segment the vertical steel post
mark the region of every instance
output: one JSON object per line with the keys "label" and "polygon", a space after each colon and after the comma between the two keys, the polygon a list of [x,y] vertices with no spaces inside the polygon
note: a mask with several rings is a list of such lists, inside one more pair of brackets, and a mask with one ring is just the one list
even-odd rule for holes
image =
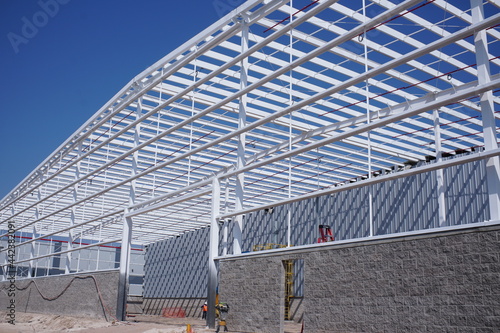
{"label": "vertical steel post", "polygon": [[[369,235],[370,237],[374,236],[373,205],[373,193],[372,186],[368,186],[368,198],[369,230]],[[367,152],[368,174],[368,179],[372,179],[372,167],[371,144],[371,133],[369,130],[367,133]],[[370,111],[370,98],[369,81],[368,77],[365,81],[366,106],[367,124],[370,124],[371,120]],[[367,33],[366,28],[363,33],[364,61],[365,72],[369,71],[368,65],[367,42]],[[364,21],[365,23],[367,21],[366,10],[366,1],[364,0],[362,1]]]}
{"label": "vertical steel post", "polygon": [[[188,160],[187,182],[187,186],[191,185],[190,184],[191,171],[191,167],[192,155],[189,155]],[[193,89],[191,93],[192,98],[191,109],[191,117],[193,117],[195,113],[195,97],[196,89]],[[192,149],[193,135],[193,122],[191,122],[190,125],[189,147],[189,151],[193,150]],[[193,80],[193,84],[195,84],[197,79],[198,71],[197,67],[196,58],[194,59]],[[196,48],[197,50],[197,45]]]}
{"label": "vertical steel post", "polygon": [[[291,247],[291,225],[292,215],[291,217],[292,203],[287,206],[287,247]],[[289,157],[288,174],[288,198],[291,198],[292,194],[292,156]],[[292,106],[293,102],[293,70],[290,66],[289,79],[289,105]],[[293,29],[290,29],[289,42],[289,64],[291,65],[293,61]],[[289,117],[289,148],[288,146],[289,151],[292,151],[292,128],[293,112],[290,112]],[[289,14],[290,24],[294,23],[293,22],[293,0],[290,0],[290,9]],[[278,241],[275,242],[278,243]]]}
{"label": "vertical steel post", "polygon": [[[223,221],[223,226],[222,224],[223,230],[222,247],[222,256],[226,256],[228,252],[228,221]],[[229,208],[229,179],[226,179],[225,186],[225,194],[224,211],[225,215],[228,212]]]}
{"label": "vertical steel post", "polygon": [[[486,160],[486,167],[490,216],[490,220],[500,220],[500,158],[498,157],[492,157]],[[493,92],[490,90],[480,95],[480,105],[482,114],[484,143],[485,150],[490,150],[498,148],[493,99]],[[490,73],[490,68],[488,56],[488,48],[486,30],[481,30],[474,33],[474,40],[476,52],[476,57],[478,81],[479,85],[491,82]],[[484,10],[482,0],[471,0],[472,20],[472,24],[476,24],[484,20]]]}
{"label": "vertical steel post", "polygon": [[218,254],[219,229],[217,217],[220,213],[220,179],[215,178],[212,183],[212,206],[209,241],[209,252],[208,273],[207,296],[208,309],[207,314],[206,323],[209,328],[215,328],[215,316],[216,294],[218,279],[218,270],[214,259]]}
{"label": "vertical steel post", "polygon": [[[126,320],[126,309],[128,292],[129,286],[130,254],[132,234],[132,228],[133,222],[131,217],[126,217],[128,210],[127,208],[124,213],[123,222],[122,239],[120,257],[119,282],[117,313],[118,320]],[[129,198],[129,204],[132,205],[135,203],[136,193],[136,181],[132,180],[130,183]],[[131,176],[135,176],[137,174],[138,164],[138,151],[135,151],[132,155],[132,165]],[[137,147],[140,143],[140,136],[141,128],[139,122],[134,129],[134,147]],[[142,112],[142,98],[137,99],[136,119],[140,119]]]}
{"label": "vertical steel post", "polygon": [[[130,182],[129,204],[131,205],[135,204],[136,190],[136,181],[135,179]],[[137,150],[132,153],[132,172],[131,176],[135,176],[137,174],[138,164],[138,152]],[[140,143],[141,127],[139,122],[134,128],[134,148],[138,146]],[[137,99],[137,105],[135,115],[136,120],[141,118],[142,112],[142,98]]]}
{"label": "vertical steel post", "polygon": [[[29,266],[28,277],[34,277],[36,276],[36,272],[34,270],[34,261],[32,260],[30,261],[29,262]],[[34,258],[35,256],[35,249],[36,251],[35,245],[36,241],[32,241],[30,244],[30,259]],[[36,223],[35,223],[32,228],[32,239],[36,239],[37,232]],[[39,211],[38,204],[35,208],[35,219],[39,219]],[[39,197],[39,189],[38,192],[37,190],[38,194],[37,196]]]}
{"label": "vertical steel post", "polygon": [[[235,217],[235,222],[233,228],[233,235],[234,239],[233,248],[233,253],[238,254],[242,252],[242,240],[243,218],[242,214]],[[236,177],[236,190],[235,188],[236,197],[235,210],[237,211],[243,209],[244,191],[244,173],[239,173]],[[239,169],[245,166],[245,152],[246,134],[241,132],[238,136],[237,169]],[[247,17],[240,17],[241,21],[241,52],[243,53],[248,50],[248,43],[249,29],[246,21]],[[242,128],[246,126],[246,116],[247,94],[243,94],[240,98],[239,103],[239,111],[238,128]],[[240,89],[244,90],[247,86],[248,57],[246,57],[241,60],[240,68]]]}
{"label": "vertical steel post", "polygon": [[123,220],[123,224],[121,248],[120,256],[119,279],[118,291],[117,308],[117,318],[122,321],[126,320],[126,306],[127,302],[129,274],[130,258],[131,239],[132,231],[132,218],[126,216],[129,210],[125,210]]}
{"label": "vertical steel post", "polygon": [[[446,226],[446,202],[445,198],[444,177],[444,173],[443,169],[436,170],[437,184],[438,213],[439,225],[441,227]],[[439,113],[438,109],[433,111],[434,129],[436,159],[437,164],[442,161],[442,152],[441,139],[440,122]]]}
{"label": "vertical steel post", "polygon": [[[28,277],[35,277],[36,275],[36,267],[34,270],[34,262],[30,260],[29,264],[29,268]],[[30,244],[30,258],[34,258],[35,256],[36,245],[36,241],[32,241]],[[38,220],[40,217],[40,208],[38,203],[35,206],[35,220]],[[32,229],[32,239],[36,239],[37,232],[36,223],[34,223]],[[41,198],[41,189],[42,188],[38,187],[36,197],[37,195],[37,202],[39,202],[40,202]],[[43,174],[39,173],[40,182],[43,183]]]}
{"label": "vertical steel post", "polygon": [[[66,260],[65,271],[66,274],[71,272],[72,252],[68,252],[66,256]],[[73,229],[70,229],[68,233],[68,250],[73,249],[74,233]],[[74,226],[76,223],[76,207],[72,205],[71,209],[70,226]],[[75,165],[74,180],[80,179],[80,169],[81,163],[79,160]],[[73,185],[73,199],[72,197],[73,203],[78,202],[78,184]],[[78,146],[78,150],[77,154],[79,158],[82,153],[82,142],[79,142]]]}

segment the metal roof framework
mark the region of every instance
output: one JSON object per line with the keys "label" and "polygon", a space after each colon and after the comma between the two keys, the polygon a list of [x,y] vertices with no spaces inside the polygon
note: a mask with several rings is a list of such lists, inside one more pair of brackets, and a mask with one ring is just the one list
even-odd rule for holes
{"label": "metal roof framework", "polygon": [[[45,237],[64,236],[74,241],[83,238],[95,240],[95,245],[119,241],[129,236],[133,244],[144,245],[210,225],[214,220],[240,216],[248,212],[427,170],[419,166],[405,170],[421,161],[432,161],[428,170],[437,170],[451,163],[465,163],[472,159],[489,158],[488,183],[498,184],[498,154],[500,66],[500,0],[447,1],[443,0],[249,0],[138,75],[111,99],[0,202],[0,229],[5,230],[14,222],[16,232],[32,233],[32,239],[19,242],[17,246],[27,246]],[[498,200],[498,190],[490,190],[490,200]],[[452,161],[443,161],[442,156],[457,155]],[[500,219],[500,213],[492,211],[492,219]],[[473,153],[464,157],[458,156],[465,151]],[[78,249],[70,245],[68,253]]]}

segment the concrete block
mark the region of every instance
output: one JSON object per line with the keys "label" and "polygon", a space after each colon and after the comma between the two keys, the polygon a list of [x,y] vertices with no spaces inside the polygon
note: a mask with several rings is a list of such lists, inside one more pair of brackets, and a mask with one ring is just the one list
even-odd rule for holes
{"label": "concrete block", "polygon": [[[119,271],[110,271],[41,277],[29,279],[16,280],[16,293],[15,297],[16,305],[16,311],[23,312],[43,313],[87,317],[95,317],[110,320],[115,318],[116,314],[118,291],[118,283]],[[0,305],[3,309],[9,301],[7,297],[0,297]],[[0,289],[7,289],[7,282],[0,282]]]}

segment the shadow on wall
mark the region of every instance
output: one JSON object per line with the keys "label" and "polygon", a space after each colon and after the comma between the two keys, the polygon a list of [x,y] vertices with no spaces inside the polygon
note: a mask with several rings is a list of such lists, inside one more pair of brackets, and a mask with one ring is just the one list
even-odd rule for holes
{"label": "shadow on wall", "polygon": [[180,237],[172,238],[168,239],[149,245],[146,252],[144,271],[145,273],[143,298],[164,298],[168,299],[185,298],[206,298],[208,253],[208,246],[209,228],[204,228],[184,235]]}
{"label": "shadow on wall", "polygon": [[485,166],[485,163],[475,162],[449,168],[444,170],[445,182],[445,194],[449,217],[450,221],[481,221],[490,219],[488,200],[488,190]]}
{"label": "shadow on wall", "polygon": [[303,297],[293,297],[291,303],[290,316],[290,320],[292,320],[299,323],[303,321],[304,311],[302,306],[303,302]]}

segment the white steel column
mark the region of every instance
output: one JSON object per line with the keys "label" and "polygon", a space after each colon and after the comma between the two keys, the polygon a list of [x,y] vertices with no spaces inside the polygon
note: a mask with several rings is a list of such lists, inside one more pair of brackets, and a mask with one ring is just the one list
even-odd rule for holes
{"label": "white steel column", "polygon": [[[35,269],[33,268],[37,265],[34,265],[34,261],[30,261],[29,264],[29,268],[28,277],[35,277],[36,275],[36,267]],[[36,246],[36,241],[34,241],[30,243],[30,258],[34,258],[36,255],[35,256]],[[40,217],[40,207],[38,203],[37,203],[35,207],[35,218],[37,221]],[[37,232],[36,223],[34,223],[32,229],[32,239],[35,239],[38,231]],[[40,202],[41,198],[41,189],[39,186],[36,193],[37,197],[37,202]],[[40,182],[44,183],[43,182],[43,174],[41,173],[39,174]]]}
{"label": "white steel column", "polygon": [[[288,207],[287,216],[287,247],[291,247],[291,222],[292,218],[291,215],[292,205],[291,203]],[[292,154],[289,158],[288,173],[288,198],[290,199],[292,195]],[[289,74],[289,105],[292,106],[293,102],[293,70],[291,67]],[[289,34],[289,63],[292,64],[293,62],[293,27]],[[290,112],[289,117],[289,134],[288,147],[289,151],[292,151],[292,128],[293,112]],[[290,9],[289,13],[290,21],[291,26],[293,22],[293,0],[290,0]]]}
{"label": "white steel column", "polygon": [[[446,225],[446,205],[444,185],[444,173],[443,169],[436,170],[437,184],[438,211],[439,225],[441,227]],[[441,137],[440,122],[439,113],[438,109],[433,111],[434,129],[436,160],[438,163],[442,161],[442,154]]]}
{"label": "white steel column", "polygon": [[[227,221],[222,221],[223,230],[222,249],[222,256],[226,256],[228,251],[228,226],[229,222]],[[224,209],[224,213],[227,214],[229,209],[229,179],[226,179],[225,186],[225,196]]]}
{"label": "white steel column", "polygon": [[[68,252],[66,255],[65,272],[66,274],[71,272],[71,270],[72,252]],[[74,226],[75,225],[76,217],[76,206],[72,206],[71,209],[70,222],[70,226]],[[74,239],[73,234],[73,229],[70,229],[68,233],[68,250],[71,250],[73,247],[73,243]],[[75,184],[73,190],[72,197],[73,203],[77,202],[78,193],[78,186],[79,185]],[[78,179],[78,171],[75,171],[75,179]],[[78,170],[78,165],[77,168]]]}
{"label": "white steel column", "polygon": [[218,254],[219,242],[218,244],[219,236],[219,229],[217,217],[220,213],[220,179],[215,178],[212,183],[212,208],[210,225],[209,252],[208,273],[207,300],[208,308],[206,321],[208,328],[215,328],[215,316],[216,292],[218,281],[218,271],[216,263],[214,259]]}
{"label": "white steel column", "polygon": [[[189,155],[188,158],[187,182],[187,186],[191,185],[190,184],[191,169],[191,165],[192,155]],[[196,88],[191,91],[192,100],[191,107],[191,117],[193,117],[195,113],[195,98]],[[193,134],[193,127],[194,125],[192,121],[190,124],[189,149],[190,152],[192,150]],[[194,59],[193,80],[193,85],[195,84],[197,79],[198,71],[196,60],[196,58]],[[161,104],[161,100],[160,98],[160,102]]]}
{"label": "white steel column", "polygon": [[[34,262],[35,261],[29,261],[29,266],[28,277],[34,277],[36,276],[36,272],[34,268],[35,267]],[[36,241],[34,241],[30,243],[30,258],[34,258],[35,256],[36,246]],[[37,232],[36,224],[34,224],[32,230],[32,239],[36,238]],[[39,215],[38,208],[37,206],[35,216]]]}
{"label": "white steel column", "polygon": [[[135,205],[136,187],[136,179],[134,179],[130,182],[129,205]],[[136,149],[132,155],[132,172],[131,177],[137,175],[138,167],[138,152]],[[136,148],[140,143],[141,128],[140,123],[137,123],[134,128],[134,148]],[[141,118],[142,114],[142,98],[137,99],[137,106],[136,110],[135,115],[136,120]]]}
{"label": "white steel column", "polygon": [[126,307],[128,291],[129,270],[130,262],[131,234],[132,235],[132,217],[126,217],[128,210],[126,209],[124,213],[120,258],[119,279],[118,293],[117,308],[117,318],[122,321],[126,320]]}
{"label": "white steel column", "polygon": [[[368,200],[369,228],[369,235],[370,237],[374,236],[373,213],[373,192],[372,187],[368,186]],[[371,146],[371,139],[370,130],[367,133],[367,153],[368,175],[368,179],[372,179],[372,169]],[[370,111],[370,102],[369,81],[368,77],[365,81],[366,107],[366,112],[367,124],[370,124],[371,120]],[[364,62],[365,72],[369,71],[368,65],[367,36],[367,32],[365,27],[362,37],[363,35],[364,58]],[[367,20],[366,13],[366,2],[367,1],[363,0],[362,7],[363,5],[363,10],[364,24]]]}
{"label": "white steel column", "polygon": [[[12,236],[13,238],[14,236],[14,246],[15,244],[14,253],[14,257],[15,261],[19,261],[20,259],[20,247],[16,244],[15,231],[14,234],[9,234],[8,239],[8,246]],[[17,227],[14,217],[16,213],[16,202],[14,202],[11,207],[12,221],[11,219],[10,223],[14,225],[14,228],[16,231]],[[18,243],[22,243],[22,239],[20,236],[18,239]],[[17,275],[17,265],[15,268],[14,274]],[[17,231],[22,235],[22,231],[21,230]]]}
{"label": "white steel column", "polygon": [[[65,272],[66,274],[71,272],[72,251],[66,254],[66,259]],[[70,228],[68,235],[68,250],[71,250],[73,248],[74,234],[74,230]],[[74,226],[76,223],[76,206],[72,206],[71,209],[70,226]],[[81,161],[78,161],[75,165],[74,180],[80,179],[80,171]],[[73,186],[73,203],[78,202],[78,183]],[[77,154],[79,158],[82,153],[82,142],[79,142],[78,147],[78,152]]]}
{"label": "white steel column", "polygon": [[[123,220],[123,226],[120,259],[120,268],[117,313],[118,320],[126,320],[126,306],[129,286],[130,254],[132,234],[132,226],[133,224],[132,217],[126,217],[129,209],[125,209]],[[129,200],[129,204],[132,205],[135,203],[136,193],[136,181],[134,178],[130,183]],[[135,151],[132,156],[132,172],[131,176],[135,176],[137,174],[138,162],[138,151]],[[140,134],[141,128],[139,122],[135,127],[134,132],[134,147],[138,146],[140,142]],[[136,119],[140,119],[142,112],[142,98],[137,100]]]}
{"label": "white steel column", "polygon": [[[242,239],[243,219],[243,215],[239,215],[235,217],[235,222],[233,228],[233,235],[234,239],[233,248],[233,254],[240,254],[242,251]],[[239,173],[236,177],[236,187],[235,192],[236,196],[235,209],[237,211],[243,209],[244,191],[244,173]],[[245,166],[245,152],[246,134],[241,132],[238,136],[237,169],[239,169]],[[247,94],[243,94],[240,98],[239,103],[239,113],[238,128],[244,128],[246,125],[246,116]],[[243,17],[240,23],[242,27],[241,32],[241,53],[247,52],[248,47],[248,26],[246,21],[247,17]],[[247,85],[248,57],[246,57],[241,60],[240,79],[240,90],[246,89]]]}
{"label": "white steel column", "polygon": [[[500,157],[493,157],[486,160],[486,167],[490,215],[490,220],[500,220]],[[498,148],[494,111],[493,98],[492,90],[488,90],[480,95],[480,105],[482,114],[484,143],[485,150],[490,150]],[[476,51],[476,57],[478,80],[479,85],[491,82],[486,30],[482,30],[474,33],[474,40]],[[484,12],[483,5],[481,0],[471,0],[472,18],[472,24],[476,24],[484,20]]]}

